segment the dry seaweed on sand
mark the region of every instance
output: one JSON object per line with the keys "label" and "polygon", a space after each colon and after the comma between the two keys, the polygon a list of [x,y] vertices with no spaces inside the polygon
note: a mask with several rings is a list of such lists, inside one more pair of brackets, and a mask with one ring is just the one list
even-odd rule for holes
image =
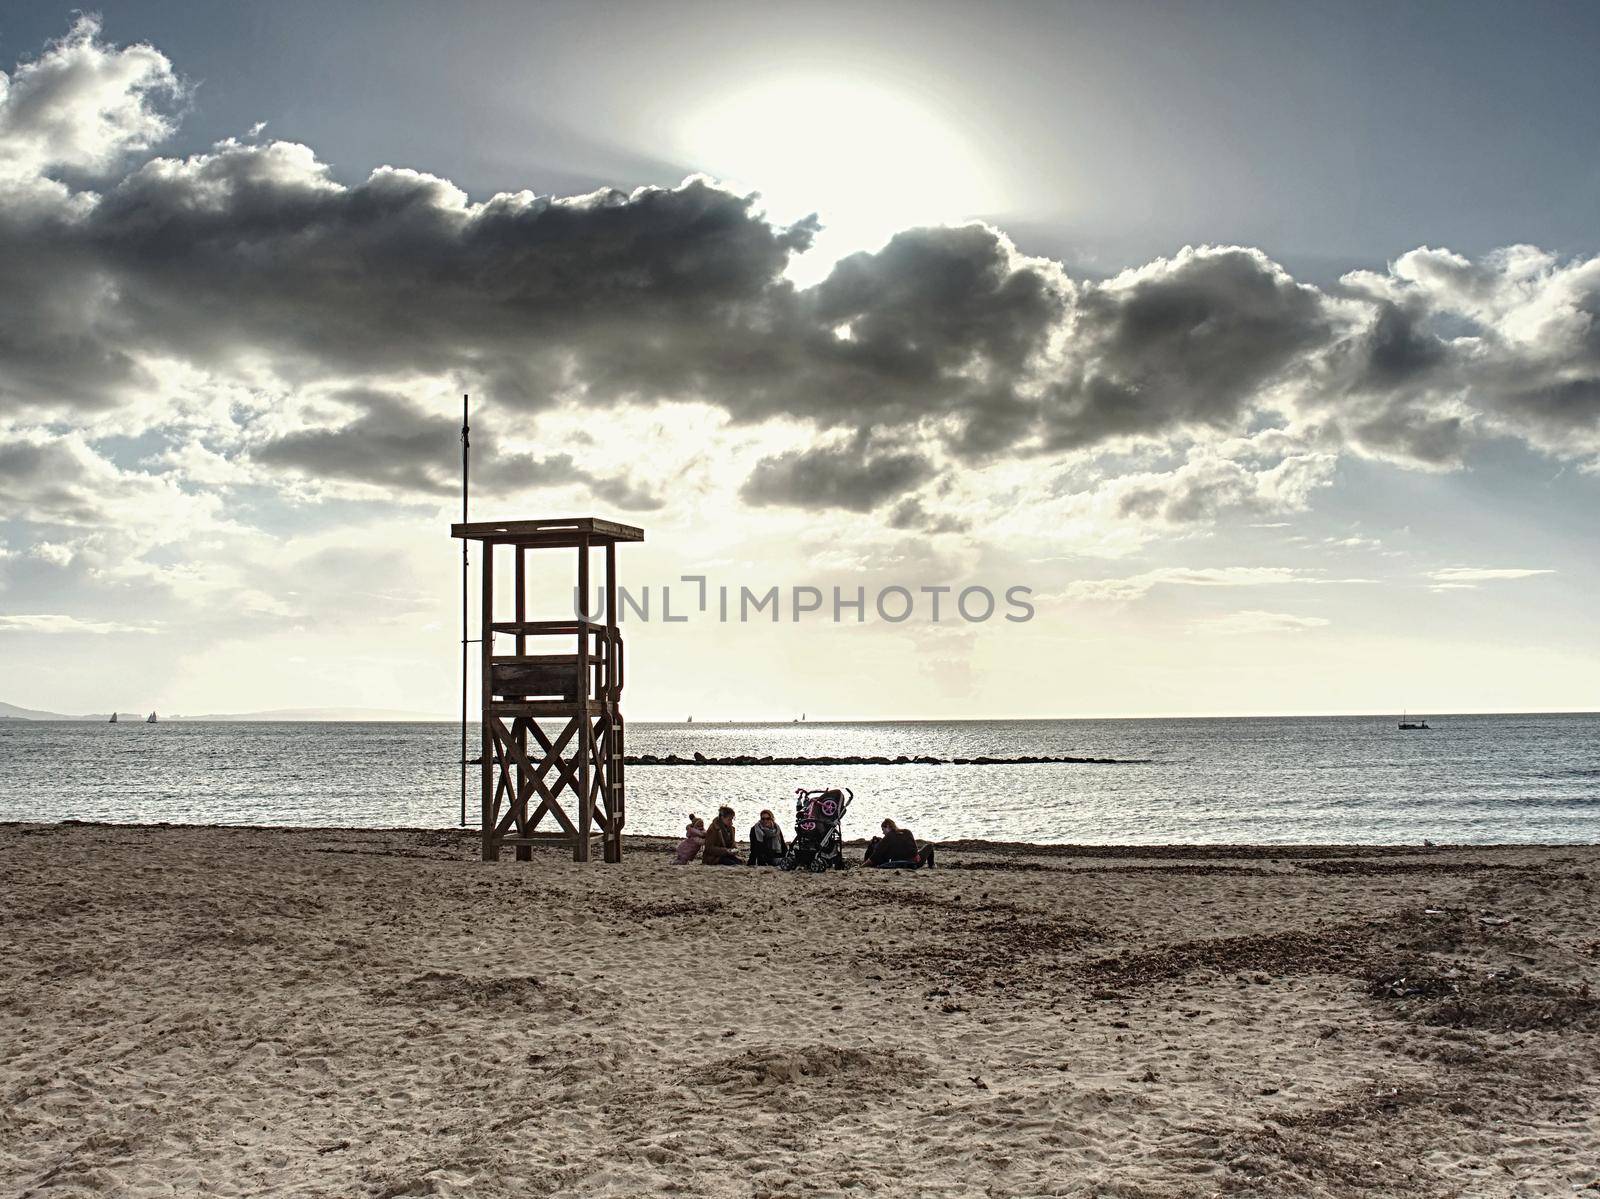
{"label": "dry seaweed on sand", "polygon": [[1088,985],[1130,988],[1175,980],[1200,971],[1220,973],[1252,972],[1265,974],[1336,973],[1361,960],[1373,936],[1372,922],[1359,922],[1266,933],[1178,942],[1147,950],[1125,951],[1090,962],[1080,968],[1079,977]]}
{"label": "dry seaweed on sand", "polygon": [[1421,1024],[1502,1031],[1559,1030],[1600,1031],[1600,1004],[1586,982],[1572,988],[1512,966],[1494,969],[1432,960],[1400,960],[1373,964],[1367,975],[1367,994],[1373,998],[1395,1003],[1402,1014]]}
{"label": "dry seaweed on sand", "polygon": [[[1107,937],[1104,928],[1086,917],[1057,915],[990,898],[988,891],[969,903],[959,897],[905,890],[889,892],[879,898],[881,907],[906,908],[922,913],[917,922],[917,949],[902,965],[945,985],[990,989],[1044,984],[1059,976],[1071,957]],[[871,962],[874,955],[866,954],[861,960]]]}

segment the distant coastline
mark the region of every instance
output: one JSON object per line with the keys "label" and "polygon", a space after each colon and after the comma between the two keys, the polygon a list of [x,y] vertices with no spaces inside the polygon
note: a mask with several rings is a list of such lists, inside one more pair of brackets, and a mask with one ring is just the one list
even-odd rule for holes
{"label": "distant coastline", "polygon": [[[205,721],[216,722],[271,722],[275,721],[342,722],[448,723],[458,719],[440,714],[377,708],[291,708],[242,713],[218,713],[191,715],[161,713],[161,722]],[[67,714],[24,708],[0,701],[0,720],[88,722],[109,722],[112,713]],[[132,723],[142,721],[148,708],[117,709]]]}

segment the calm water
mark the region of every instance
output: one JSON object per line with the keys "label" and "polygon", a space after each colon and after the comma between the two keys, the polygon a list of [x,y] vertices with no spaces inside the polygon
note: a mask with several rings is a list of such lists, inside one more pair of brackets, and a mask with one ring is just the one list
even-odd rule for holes
{"label": "calm water", "polygon": [[[983,837],[1048,842],[1113,843],[1212,842],[1600,842],[1600,714],[1435,717],[1432,731],[1400,733],[1392,717],[700,725],[629,724],[629,752],[690,754],[1012,756],[1040,753],[1151,759],[1148,765],[630,768],[629,831],[677,834],[688,810],[707,814],[721,801],[738,808],[741,824],[764,805],[784,814],[795,786],[849,785],[858,795],[846,832],[860,836],[891,814],[927,838]],[[437,826],[457,823],[459,812],[458,729],[448,724],[187,723],[141,724],[55,723],[0,720],[0,819],[364,826]]]}

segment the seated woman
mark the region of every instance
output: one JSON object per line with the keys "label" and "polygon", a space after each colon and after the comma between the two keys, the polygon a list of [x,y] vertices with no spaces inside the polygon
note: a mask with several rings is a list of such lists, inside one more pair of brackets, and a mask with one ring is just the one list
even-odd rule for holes
{"label": "seated woman", "polygon": [[751,866],[776,866],[785,854],[787,847],[783,833],[770,810],[763,810],[757,823],[751,827],[749,834],[750,850],[747,864]]}
{"label": "seated woman", "polygon": [[743,865],[742,861],[734,850],[735,840],[734,811],[731,807],[723,806],[708,828],[701,861],[703,865]]}
{"label": "seated woman", "polygon": [[931,844],[919,850],[913,833],[908,829],[901,829],[892,819],[885,819],[882,823],[882,836],[873,838],[867,847],[864,859],[867,865],[882,868],[914,869],[926,866],[930,868],[934,866],[934,848]]}
{"label": "seated woman", "polygon": [[677,864],[687,864],[693,861],[702,851],[706,835],[704,821],[691,813],[688,818],[684,837],[677,845],[675,859]]}

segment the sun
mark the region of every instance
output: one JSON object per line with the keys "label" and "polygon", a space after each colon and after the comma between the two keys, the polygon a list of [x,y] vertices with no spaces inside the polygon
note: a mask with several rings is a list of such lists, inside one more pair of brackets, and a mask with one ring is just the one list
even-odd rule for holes
{"label": "sun", "polygon": [[697,167],[731,184],[759,192],[770,215],[785,222],[816,212],[825,227],[815,246],[789,273],[803,283],[824,274],[836,259],[856,250],[878,248],[897,230],[920,225],[958,223],[999,209],[980,154],[954,118],[933,99],[861,80],[791,75],[724,92],[693,110],[681,126],[682,151]]}

